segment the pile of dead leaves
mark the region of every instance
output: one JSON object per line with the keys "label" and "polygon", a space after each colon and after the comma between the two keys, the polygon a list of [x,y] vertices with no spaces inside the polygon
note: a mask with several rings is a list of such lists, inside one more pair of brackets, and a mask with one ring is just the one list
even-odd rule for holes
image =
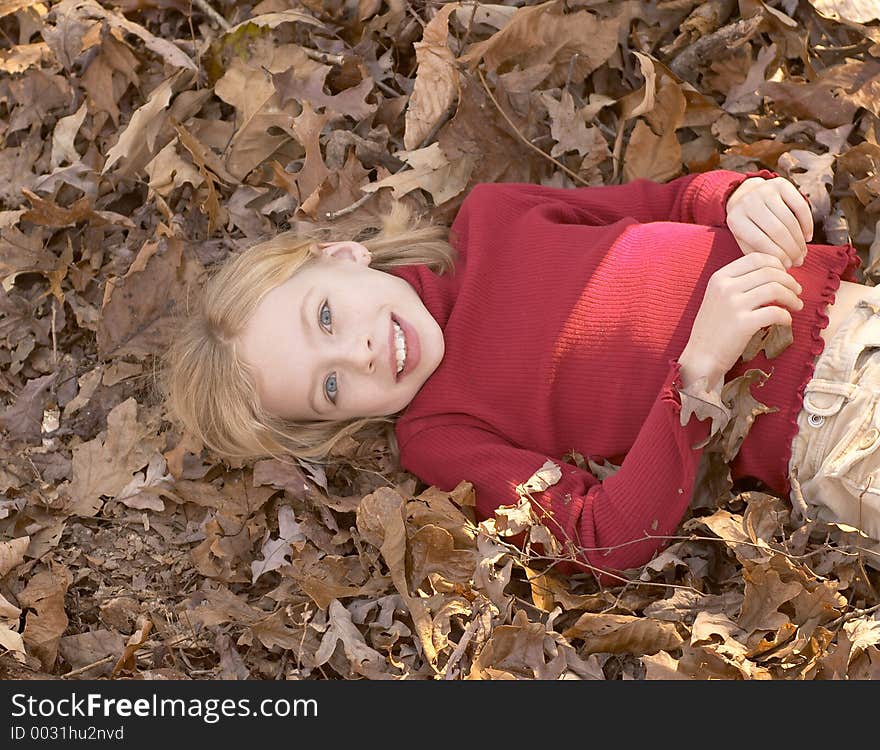
{"label": "pile of dead leaves", "polygon": [[438,679],[871,678],[879,668],[878,574],[865,566],[864,540],[852,529],[806,522],[789,502],[757,491],[733,493],[707,470],[689,517],[661,556],[605,588],[587,574],[565,577],[554,570],[564,553],[537,521],[526,482],[519,503],[476,525],[467,481],[450,493],[424,487],[396,468],[382,442],[351,442],[333,465],[225,464],[171,426],[151,387],[154,367],[171,336],[170,315],[218,262],[286,226],[381,212],[393,198],[411,202],[447,222],[476,182],[523,181],[559,186],[610,184],[646,177],[664,182],[688,171],[770,168],[791,178],[816,207],[816,242],[853,243],[862,254],[864,281],[874,283],[880,256],[880,10],[865,0],[624,0],[529,3],[266,0],[253,6],[222,0],[0,1],[0,130],[0,492],[0,675],[79,678]]}

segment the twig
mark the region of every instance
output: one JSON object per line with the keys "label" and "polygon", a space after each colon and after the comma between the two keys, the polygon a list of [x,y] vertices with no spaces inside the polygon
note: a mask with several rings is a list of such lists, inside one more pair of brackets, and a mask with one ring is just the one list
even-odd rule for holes
{"label": "twig", "polygon": [[386,84],[381,81],[374,79],[374,85],[391,97],[396,98],[400,97],[401,93],[396,91]]}
{"label": "twig", "polygon": [[56,300],[53,295],[52,302],[51,318],[52,316],[51,324],[53,364],[57,364],[57,348],[56,325]]}
{"label": "twig", "polygon": [[309,58],[319,62],[340,65],[344,62],[344,56],[340,55],[322,52],[307,47],[301,46],[301,48]]}
{"label": "twig", "polygon": [[453,679],[453,669],[463,655],[465,650],[472,639],[475,633],[477,627],[481,622],[481,618],[485,607],[481,606],[471,621],[468,625],[446,664],[444,670],[444,679],[449,680]]}
{"label": "twig", "polygon": [[[77,676],[86,672],[93,668],[118,659],[118,655],[110,655],[92,663],[71,671],[62,675],[61,678],[66,679]],[[157,645],[174,646],[185,640],[191,639],[195,636],[189,635],[182,635],[171,641],[163,644],[158,644],[155,642],[147,642],[138,647],[137,651],[148,647],[153,647]]]}
{"label": "twig", "polygon": [[229,31],[233,26],[221,15],[205,0],[191,0],[191,3],[199,8],[208,18],[225,31]]}
{"label": "twig", "polygon": [[416,21],[418,23],[424,28],[426,25],[425,21],[416,13],[409,2],[407,2],[406,5],[407,10],[413,17]]}
{"label": "twig", "polygon": [[[858,563],[860,572],[865,583],[872,593],[875,599],[877,599],[877,591],[871,583],[870,579],[864,566],[864,562],[861,548],[859,548],[858,555]],[[870,489],[873,482],[873,473],[869,473],[866,484],[860,493],[859,498],[859,507],[858,528],[863,528],[862,522],[863,499],[866,492]]]}
{"label": "twig", "polygon": [[[574,563],[583,568],[587,569],[597,577],[604,576],[619,581],[621,585],[634,585],[667,589],[683,589],[701,595],[705,593],[692,586],[686,585],[651,582],[630,579],[619,574],[590,564],[572,554],[566,557],[555,557],[539,555],[531,555],[527,557],[527,562],[538,561],[547,563],[546,567],[542,570],[542,574],[551,571],[561,563],[566,562]],[[524,555],[523,550],[496,535],[489,538],[507,548],[516,561],[518,555]],[[645,537],[652,539],[661,537]]]}
{"label": "twig", "polygon": [[697,66],[712,59],[716,59],[747,42],[759,29],[763,22],[763,16],[758,15],[729,24],[708,35],[700,38],[688,46],[669,63],[668,67],[677,76],[693,83]]}
{"label": "twig", "polygon": [[863,609],[854,609],[849,612],[843,614],[823,627],[831,629],[839,626],[850,620],[869,615],[874,613],[880,610],[880,603],[869,608]]}
{"label": "twig", "polygon": [[519,130],[500,106],[488,86],[483,75],[481,70],[477,67],[477,71],[481,82],[487,94],[499,112],[521,141],[529,147],[561,169],[573,179],[585,186],[590,185],[585,180],[554,158],[530,142]]}
{"label": "twig", "polygon": [[[432,142],[440,130],[451,118],[456,108],[456,104],[452,103],[445,111],[415,150],[423,148]],[[324,215],[325,220],[332,221],[342,216],[349,214],[353,212],[375,195],[377,191],[367,193],[351,205],[333,212],[326,212]],[[405,163],[391,174],[395,175],[409,168],[409,164]]]}

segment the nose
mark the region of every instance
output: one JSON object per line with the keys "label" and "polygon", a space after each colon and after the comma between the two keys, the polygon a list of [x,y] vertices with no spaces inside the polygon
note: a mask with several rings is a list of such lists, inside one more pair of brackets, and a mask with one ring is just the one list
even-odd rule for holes
{"label": "nose", "polygon": [[368,334],[356,334],[353,340],[349,342],[343,355],[343,360],[348,362],[353,369],[360,372],[373,373],[376,368],[377,351],[374,344],[375,338]]}

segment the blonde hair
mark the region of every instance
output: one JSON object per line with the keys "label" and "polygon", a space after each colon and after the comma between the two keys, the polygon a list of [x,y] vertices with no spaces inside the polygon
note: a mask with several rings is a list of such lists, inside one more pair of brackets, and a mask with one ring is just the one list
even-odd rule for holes
{"label": "blonde hair", "polygon": [[396,415],[321,422],[292,421],[268,413],[259,403],[254,373],[236,354],[235,342],[264,295],[299,271],[315,256],[317,243],[352,239],[363,243],[372,254],[371,267],[385,272],[396,266],[423,264],[440,274],[453,269],[457,253],[448,241],[448,228],[425,221],[402,203],[393,203],[390,212],[377,218],[344,220],[326,228],[305,223],[251,247],[225,261],[203,286],[193,314],[178,310],[174,327],[175,338],[161,360],[157,386],[169,416],[223,459],[245,461],[270,455],[283,461],[285,454],[308,461],[322,461],[332,454],[335,445],[346,436],[366,437],[383,435],[388,441],[393,457],[398,458],[393,426]]}

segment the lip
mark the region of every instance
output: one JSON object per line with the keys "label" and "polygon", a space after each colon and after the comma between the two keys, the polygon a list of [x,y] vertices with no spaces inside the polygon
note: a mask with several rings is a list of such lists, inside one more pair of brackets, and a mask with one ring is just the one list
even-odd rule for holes
{"label": "lip", "polygon": [[397,322],[403,331],[406,345],[406,361],[403,369],[398,376],[396,372],[396,350],[394,338],[394,327],[390,323],[389,344],[389,354],[392,374],[394,375],[395,381],[399,381],[418,366],[420,359],[420,342],[416,330],[404,319],[396,315],[392,315],[391,320]]}

